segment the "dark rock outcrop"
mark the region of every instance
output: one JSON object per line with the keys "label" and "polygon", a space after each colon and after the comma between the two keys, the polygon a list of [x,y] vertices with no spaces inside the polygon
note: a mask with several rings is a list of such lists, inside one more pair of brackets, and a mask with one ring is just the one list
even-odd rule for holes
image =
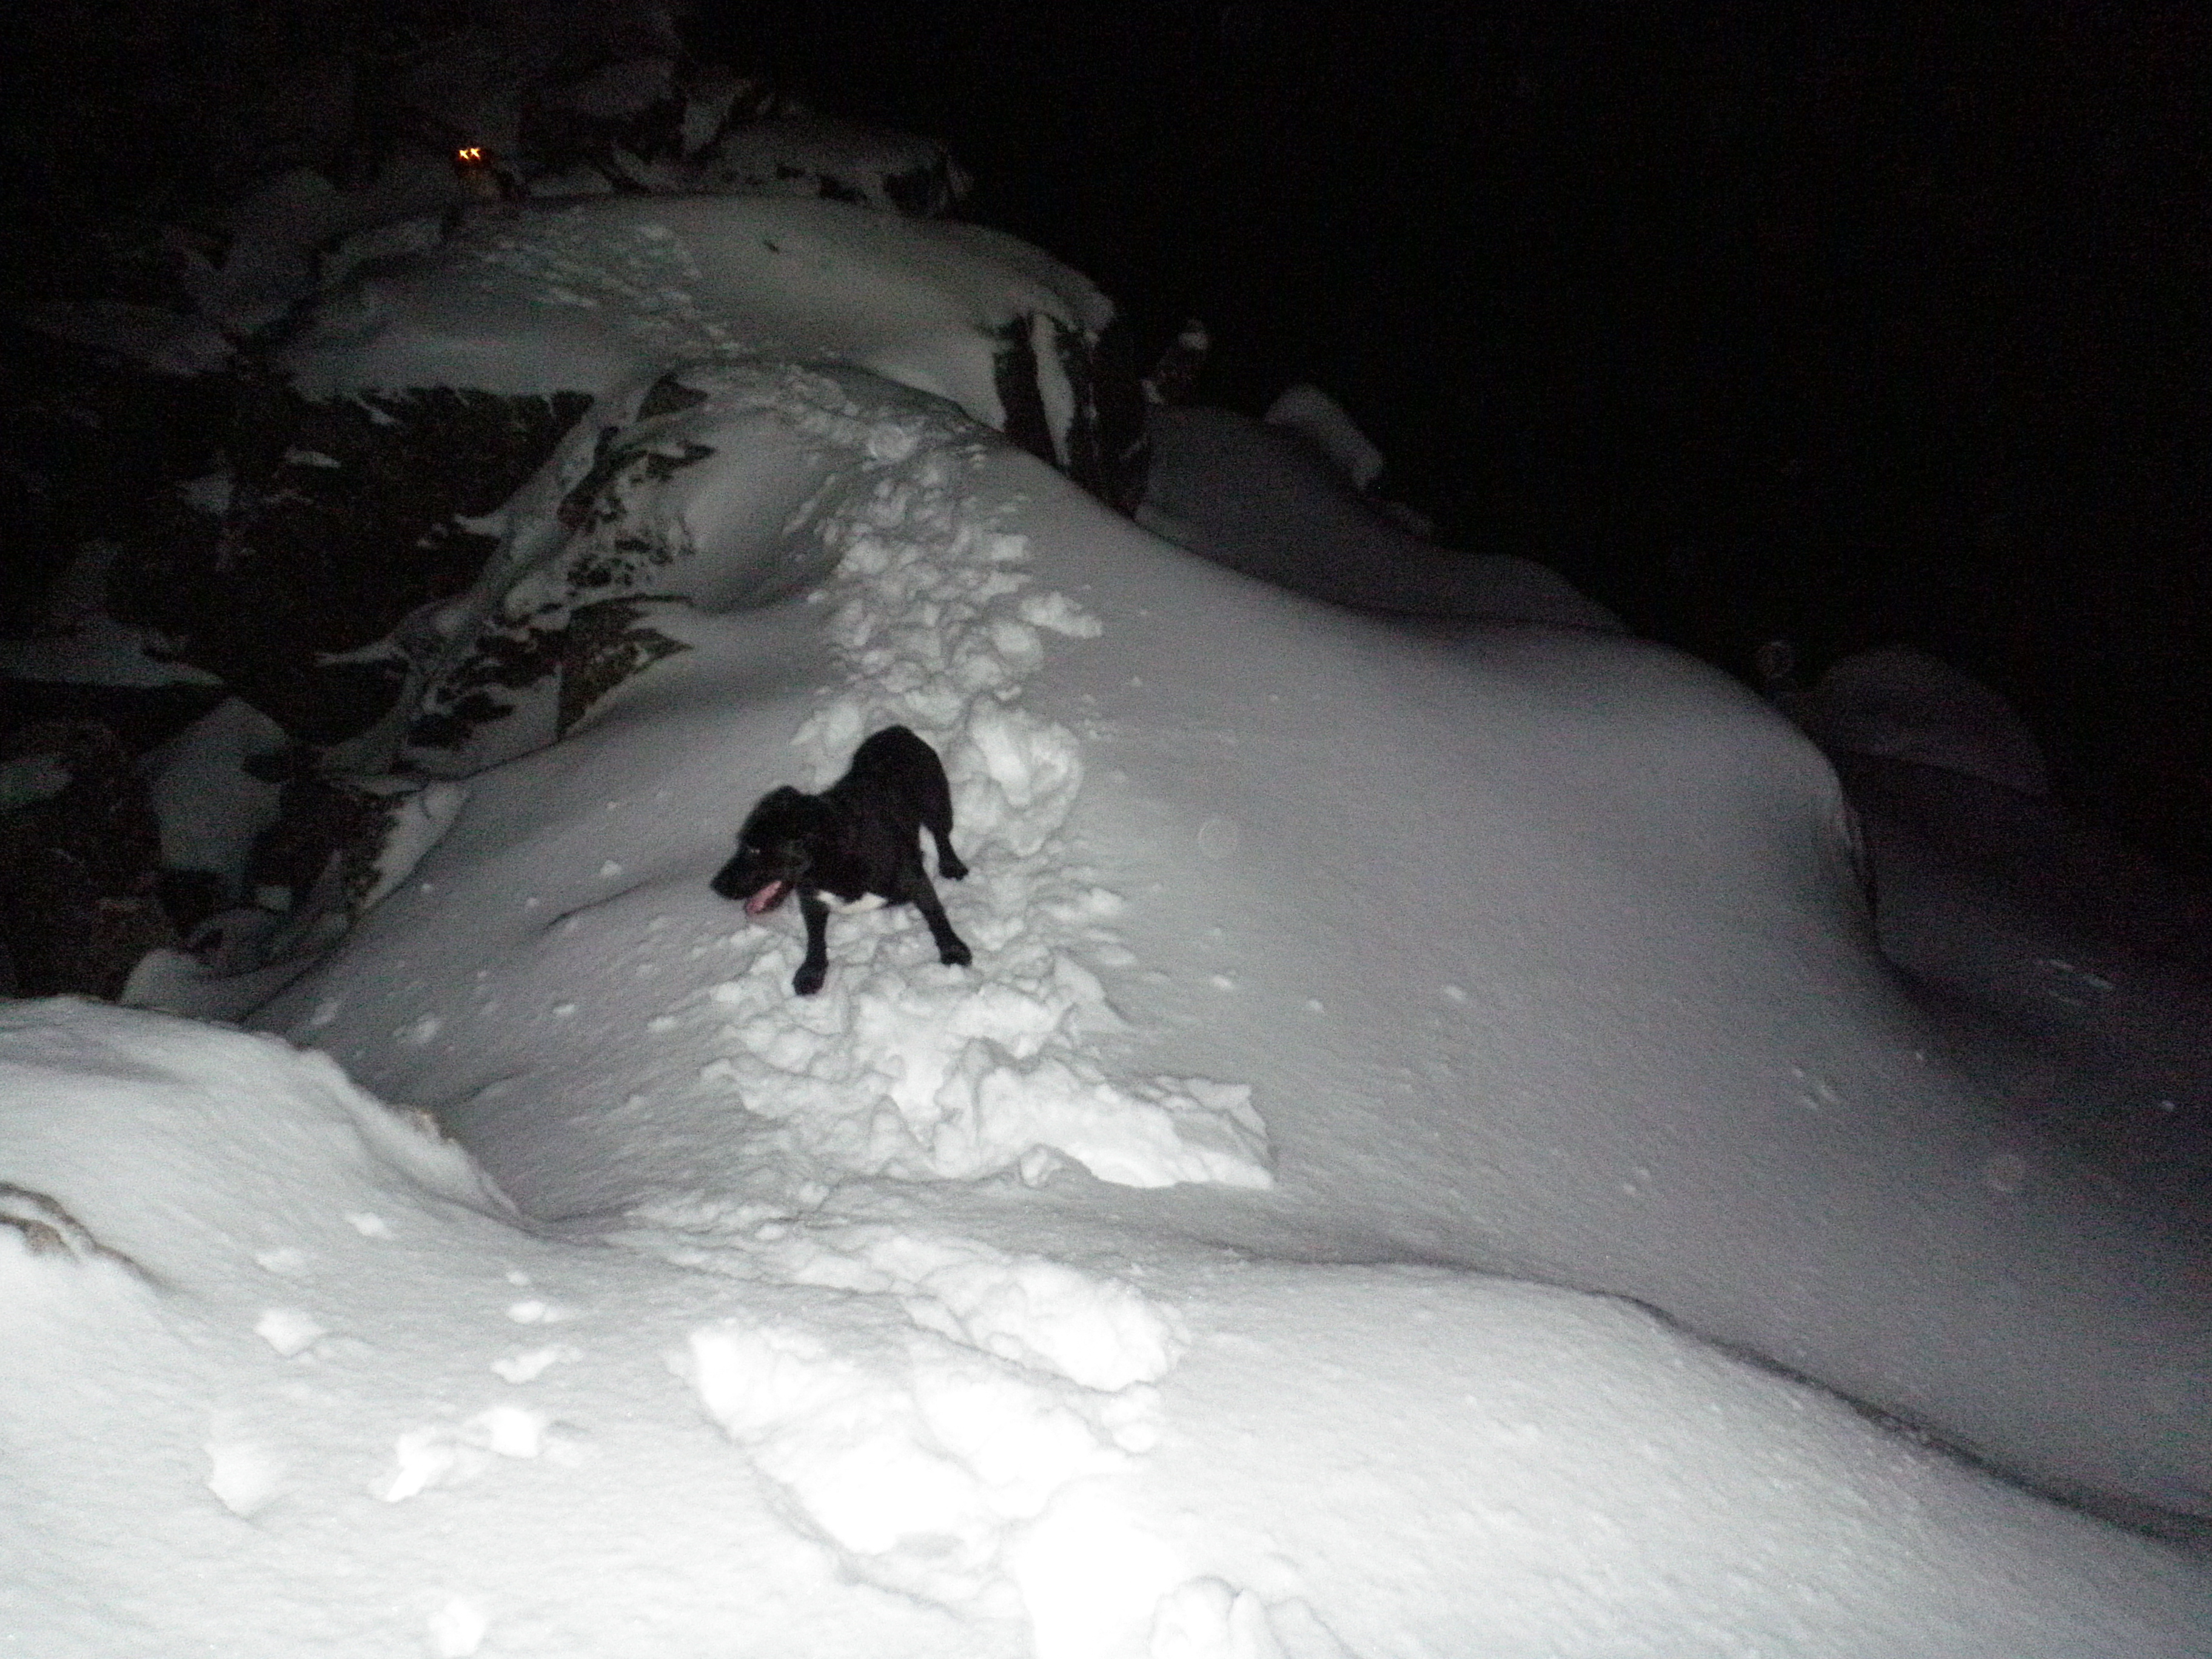
{"label": "dark rock outcrop", "polygon": [[108,727],[88,721],[48,721],[23,726],[0,738],[0,935],[18,995],[31,997],[76,993],[111,998],[119,994],[133,966],[148,951],[176,943],[176,932],[155,896],[160,851],[157,823],[132,770],[131,753]]}
{"label": "dark rock outcrop", "polygon": [[498,539],[482,526],[538,467],[591,402],[579,393],[511,397],[471,389],[433,386],[312,401],[283,386],[250,387],[233,428],[234,470],[227,509],[219,515],[179,512],[165,540],[142,539],[117,567],[110,601],[120,619],[169,635],[179,659],[219,676],[232,690],[307,744],[330,745],[364,730],[387,713],[405,684],[404,663],[380,645],[405,617],[471,586]]}

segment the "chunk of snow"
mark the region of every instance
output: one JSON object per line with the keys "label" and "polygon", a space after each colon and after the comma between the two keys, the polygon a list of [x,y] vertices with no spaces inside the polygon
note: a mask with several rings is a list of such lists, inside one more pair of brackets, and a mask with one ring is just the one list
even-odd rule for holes
{"label": "chunk of snow", "polygon": [[490,1618],[479,1606],[465,1597],[450,1597],[427,1621],[433,1652],[440,1659],[467,1659],[477,1653],[490,1628]]}
{"label": "chunk of snow", "polygon": [[270,1505],[283,1491],[286,1470],[283,1458],[267,1447],[252,1439],[232,1437],[227,1430],[224,1437],[209,1442],[204,1448],[211,1466],[205,1485],[231,1513],[247,1519]]}
{"label": "chunk of snow", "polygon": [[324,1327],[308,1315],[298,1310],[280,1308],[265,1310],[255,1324],[254,1331],[280,1355],[289,1358],[306,1351],[327,1334]]}
{"label": "chunk of snow", "polygon": [[257,776],[248,763],[280,754],[290,745],[288,735],[274,721],[234,696],[223,702],[146,757],[142,765],[150,804],[159,822],[162,864],[171,869],[209,872],[219,878],[226,899],[240,892],[256,840],[276,819],[282,786]]}

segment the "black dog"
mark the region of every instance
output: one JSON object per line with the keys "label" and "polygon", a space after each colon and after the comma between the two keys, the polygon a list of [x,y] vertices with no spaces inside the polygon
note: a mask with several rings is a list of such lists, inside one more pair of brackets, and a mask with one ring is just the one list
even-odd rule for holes
{"label": "black dog", "polygon": [[872,734],[858,747],[847,775],[817,795],[782,786],[763,798],[741,827],[738,851],[712,880],[713,890],[725,898],[743,901],[748,915],[763,915],[796,890],[806,929],[805,956],[792,983],[797,994],[810,995],[820,990],[827,973],[825,893],[851,905],[872,895],[892,903],[911,902],[922,911],[944,963],[967,966],[973,953],[952,930],[921,861],[917,835],[926,827],[934,842],[940,876],[962,880],[968,871],[948,842],[953,817],[950,789],[939,757],[927,743],[902,725]]}

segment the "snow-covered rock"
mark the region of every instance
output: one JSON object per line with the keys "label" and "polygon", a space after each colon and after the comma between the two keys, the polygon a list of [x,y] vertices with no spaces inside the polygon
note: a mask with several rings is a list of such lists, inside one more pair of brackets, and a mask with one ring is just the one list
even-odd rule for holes
{"label": "snow-covered rock", "polygon": [[228,698],[139,763],[150,805],[159,824],[161,863],[166,871],[194,872],[210,879],[217,902],[234,898],[242,889],[256,842],[277,818],[283,784],[270,765],[283,756],[290,742],[277,724],[238,698]]}
{"label": "snow-covered rock", "polygon": [[[1410,532],[1356,486],[1355,476],[1367,463],[1345,436],[1310,400],[1292,400],[1293,420],[1256,421],[1228,410],[1202,406],[1154,405],[1146,413],[1151,458],[1137,521],[1188,550],[1296,592],[1340,604],[1421,617],[1504,622],[1518,621],[1619,629],[1619,621],[1547,567],[1517,556],[1444,550]],[[1334,451],[1310,434],[1316,427],[1337,447]]]}
{"label": "snow-covered rock", "polygon": [[362,277],[316,308],[283,359],[289,380],[247,404],[233,441],[244,453],[217,493],[220,527],[189,545],[149,550],[118,573],[118,610],[306,742],[343,749],[342,766],[381,771],[413,726],[429,746],[453,750],[527,689],[563,674],[573,718],[619,657],[672,648],[660,632],[639,625],[636,602],[672,595],[719,605],[759,602],[805,579],[805,568],[743,572],[723,530],[708,530],[704,563],[687,552],[704,526],[792,494],[804,473],[748,453],[741,404],[714,398],[714,374],[773,378],[860,367],[946,401],[1105,490],[1131,465],[1134,392],[1109,365],[1112,307],[1085,280],[1014,240],[969,226],[914,222],[829,201],[634,198],[495,213],[434,252]]}
{"label": "snow-covered rock", "polygon": [[667,178],[684,189],[780,196],[819,197],[929,218],[946,213],[967,194],[972,182],[938,141],[817,116],[795,116],[732,124],[708,145],[647,176]]}
{"label": "snow-covered rock", "polygon": [[1364,493],[1376,482],[1385,466],[1384,456],[1336,401],[1312,385],[1300,382],[1287,388],[1274,399],[1261,418],[1265,423],[1300,434],[1325,453],[1355,489]]}
{"label": "snow-covered rock", "polygon": [[1817,740],[1832,749],[1944,768],[2032,795],[2048,796],[2051,790],[2042,750],[2019,715],[1994,690],[1932,655],[1908,647],[1894,646],[1848,655],[1826,670],[1804,701],[1800,717]]}
{"label": "snow-covered rock", "polygon": [[836,202],[726,197],[619,198],[485,211],[465,233],[418,261],[385,269],[323,302],[285,352],[285,367],[304,395],[319,399],[375,388],[451,386],[512,394],[579,391],[609,398],[686,362],[744,357],[849,364],[943,398],[1092,485],[1107,485],[1133,433],[1101,430],[1119,416],[1102,391],[1092,360],[1115,313],[1088,281],[1012,237],[976,226],[909,220]]}

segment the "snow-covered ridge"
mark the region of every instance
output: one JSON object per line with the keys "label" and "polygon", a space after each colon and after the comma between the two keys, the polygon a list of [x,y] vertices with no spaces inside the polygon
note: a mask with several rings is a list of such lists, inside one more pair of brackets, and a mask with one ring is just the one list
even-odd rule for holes
{"label": "snow-covered ridge", "polygon": [[[905,915],[841,923],[837,968],[823,996],[799,1003],[787,991],[795,939],[769,927],[739,927],[722,945],[728,973],[703,999],[720,1032],[701,1079],[780,1127],[781,1150],[810,1182],[857,1174],[968,1180],[1010,1169],[1042,1181],[1063,1155],[1109,1181],[1145,1186],[1190,1180],[1267,1184],[1266,1135],[1243,1087],[1200,1079],[1117,1076],[1097,1052],[1119,1025],[1092,964],[1118,949],[1110,920],[1122,901],[1089,874],[1060,833],[1083,780],[1074,734],[1024,709],[1021,691],[1057,643],[1097,638],[1097,620],[1031,576],[1026,540],[976,520],[966,499],[981,451],[972,430],[940,404],[843,372],[731,362],[667,375],[647,398],[665,409],[599,449],[595,471],[561,493],[585,507],[581,524],[553,536],[539,561],[485,586],[497,602],[416,703],[414,762],[471,771],[532,751],[586,723],[594,704],[687,643],[701,617],[770,601],[809,580],[833,667],[831,681],[793,740],[810,787],[834,779],[869,732],[903,721],[939,747],[955,788],[957,833],[988,903],[974,932],[986,959],[975,974],[908,969],[896,947]],[[617,606],[636,620],[612,670],[535,642],[574,636],[579,615]],[[455,753],[422,739],[447,714],[469,711],[467,740]],[[519,676],[514,665],[543,659],[547,672]]]}
{"label": "snow-covered ridge", "polygon": [[[912,1618],[875,1621],[884,1651],[1007,1653],[1026,1620],[1019,1546],[1065,1489],[1126,1468],[1158,1439],[1158,1390],[1184,1340],[1172,1316],[1127,1286],[984,1246],[877,1226],[815,1244],[795,1234],[735,1302],[644,1254],[592,1252],[536,1240],[473,1161],[418,1115],[396,1113],[355,1090],[327,1060],[268,1038],[82,1002],[52,1001],[0,1012],[0,1156],[15,1181],[0,1184],[1,1395],[16,1455],[35,1461],[77,1446],[69,1492],[12,1489],[10,1513],[45,1520],[15,1565],[34,1571],[70,1559],[81,1525],[102,1534],[101,1595],[64,1612],[33,1593],[16,1611],[59,1652],[123,1652],[147,1628],[165,1645],[197,1628],[239,1654],[376,1651],[409,1625],[433,1654],[471,1655],[496,1627],[530,1639],[529,1579],[557,1558],[583,1583],[593,1553],[665,1527],[670,1479],[696,1583],[780,1559],[797,1606],[736,1607],[720,1639],[785,1641],[793,1628],[855,1631],[804,1610],[830,1589],[811,1553],[833,1549],[844,1571],[978,1620],[981,1648],[908,1646]],[[151,1504],[168,1530],[223,1559],[227,1597],[173,1592],[112,1529]],[[820,1546],[796,1542],[758,1502],[718,1500],[715,1489],[748,1486],[735,1460],[705,1459],[683,1402],[690,1390]],[[450,1553],[454,1504],[467,1515],[490,1503],[510,1548]],[[310,1565],[290,1559],[326,1515],[346,1516],[350,1565],[330,1577],[327,1538]],[[585,1612],[586,1647],[605,1651],[626,1605],[588,1595],[555,1625]],[[140,1367],[125,1437],[100,1431],[120,1406],[107,1385]],[[679,1310],[720,1302],[723,1313],[684,1329]],[[556,1500],[517,1534],[533,1487]],[[642,1314],[647,1352],[623,1360]],[[775,1284],[813,1288],[775,1300]]]}

